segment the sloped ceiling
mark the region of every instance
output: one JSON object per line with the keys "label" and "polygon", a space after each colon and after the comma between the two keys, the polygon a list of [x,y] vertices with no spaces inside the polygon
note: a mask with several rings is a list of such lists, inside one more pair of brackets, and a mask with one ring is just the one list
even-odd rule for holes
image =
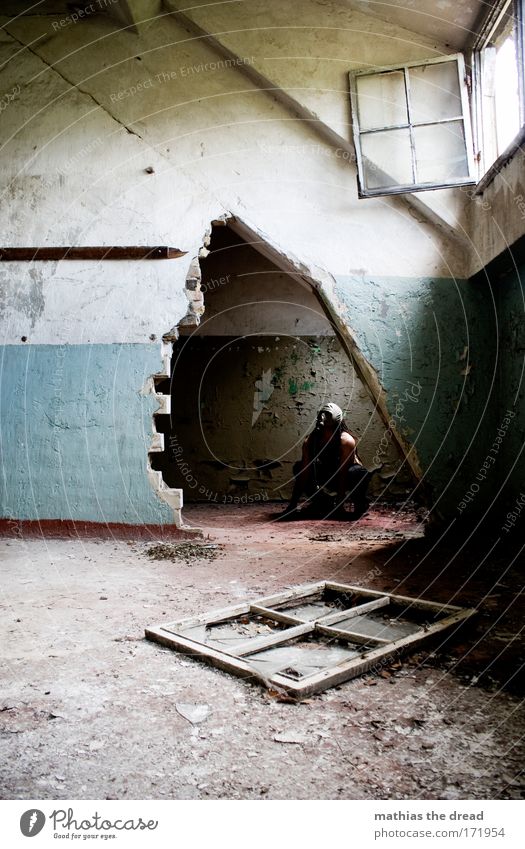
{"label": "sloped ceiling", "polygon": [[422,0],[339,0],[349,7],[434,39],[457,50],[463,49],[468,43],[478,21],[486,15],[496,0]]}
{"label": "sloped ceiling", "polygon": [[12,17],[23,15],[58,15],[65,16],[79,10],[85,10],[88,14],[105,14],[124,26],[133,26],[137,20],[142,20],[157,13],[161,10],[161,0],[75,0],[33,0],[4,0],[0,4],[0,14]]}
{"label": "sloped ceiling", "polygon": [[[424,0],[339,0],[340,4],[403,27],[431,38],[458,51],[467,45],[477,23],[497,0]],[[90,7],[89,0],[74,2],[70,0],[5,0],[1,4],[1,14],[9,16],[30,15],[66,14],[77,8]],[[126,27],[154,15],[161,10],[161,0],[106,0],[102,11]],[[296,0],[298,16],[301,11],[301,0]],[[98,8],[96,0],[91,6]],[[231,15],[236,15],[233,7]],[[181,9],[187,4],[181,3]]]}

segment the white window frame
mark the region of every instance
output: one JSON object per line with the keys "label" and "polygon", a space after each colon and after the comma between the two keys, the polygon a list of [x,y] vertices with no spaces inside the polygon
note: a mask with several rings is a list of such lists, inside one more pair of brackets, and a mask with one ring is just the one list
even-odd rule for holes
{"label": "white window frame", "polygon": [[[476,169],[474,161],[468,92],[464,58],[462,54],[458,53],[427,60],[422,60],[380,68],[374,70],[364,69],[350,73],[350,93],[354,139],[358,172],[358,193],[360,198],[418,192],[474,184],[476,180]],[[388,130],[409,128],[411,138],[412,162],[413,175],[417,173],[412,127],[437,125],[463,120],[463,124],[468,172],[468,176],[448,181],[416,182],[409,184],[375,188],[366,188],[364,176],[363,158],[361,147],[361,135]],[[407,69],[448,62],[455,62],[458,70],[459,87],[461,99],[462,114],[454,117],[436,121],[412,122],[410,116],[410,90]],[[408,121],[402,124],[390,125],[365,131],[360,131],[358,106],[357,79],[361,76],[373,76],[398,70],[404,74]]]}
{"label": "white window frame", "polygon": [[[471,52],[470,61],[472,72],[472,83],[473,101],[472,110],[474,142],[478,167],[478,179],[481,178],[476,190],[480,193],[492,178],[524,141],[525,113],[525,0],[499,0],[489,11],[478,30]],[[494,142],[491,140],[491,150],[487,151],[485,143],[486,121],[483,114],[483,72],[484,52],[498,27],[509,6],[512,6],[516,25],[516,57],[518,72],[519,118],[520,129],[508,148],[496,157],[492,154]]]}

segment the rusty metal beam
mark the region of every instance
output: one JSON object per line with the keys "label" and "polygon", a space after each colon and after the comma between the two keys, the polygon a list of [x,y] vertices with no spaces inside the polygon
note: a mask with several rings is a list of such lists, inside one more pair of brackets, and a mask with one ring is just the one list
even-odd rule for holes
{"label": "rusty metal beam", "polygon": [[187,252],[174,247],[164,246],[76,246],[69,247],[0,247],[0,261],[15,261],[19,262],[30,261],[88,260],[115,260],[172,259],[184,256]]}

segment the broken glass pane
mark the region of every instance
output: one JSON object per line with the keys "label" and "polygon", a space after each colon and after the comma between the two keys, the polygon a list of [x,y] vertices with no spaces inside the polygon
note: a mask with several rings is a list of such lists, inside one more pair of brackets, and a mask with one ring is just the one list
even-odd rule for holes
{"label": "broken glass pane", "polygon": [[[283,688],[297,698],[326,689],[365,672],[398,651],[412,646],[442,630],[456,626],[475,612],[454,606],[401,597],[349,585],[329,582],[317,582],[230,608],[212,612],[208,615],[146,628],[146,637],[197,656],[235,674],[259,680],[267,686]],[[271,604],[282,618],[296,614],[301,607],[303,615],[331,611],[316,622],[310,619],[292,627],[276,620],[265,604]]]}
{"label": "broken glass pane", "polygon": [[246,644],[250,639],[268,636],[286,629],[286,625],[262,616],[246,614],[216,623],[201,624],[182,629],[178,628],[175,632],[188,639],[223,650],[233,649],[237,646]]}
{"label": "broken glass pane", "polygon": [[273,609],[296,618],[301,621],[314,621],[333,613],[353,609],[360,605],[370,602],[371,597],[354,593],[341,592],[326,587],[321,593],[311,594],[308,598],[295,600],[282,605],[274,605]]}
{"label": "broken glass pane", "polygon": [[265,675],[283,674],[287,677],[299,679],[319,672],[330,667],[363,655],[366,649],[362,644],[349,642],[343,645],[318,636],[314,640],[304,639],[254,653],[249,656],[250,665]]}

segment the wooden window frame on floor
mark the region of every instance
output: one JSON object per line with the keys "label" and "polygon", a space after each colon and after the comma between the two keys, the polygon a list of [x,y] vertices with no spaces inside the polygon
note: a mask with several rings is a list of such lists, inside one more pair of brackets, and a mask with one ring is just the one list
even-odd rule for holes
{"label": "wooden window frame on floor", "polygon": [[[222,669],[242,677],[253,679],[272,689],[281,690],[298,699],[324,690],[384,665],[385,660],[407,652],[440,633],[459,625],[475,613],[475,609],[402,596],[329,581],[323,581],[312,584],[299,586],[275,595],[261,598],[193,617],[148,627],[145,632],[147,638],[166,646],[192,655]],[[264,650],[284,645],[303,636],[318,636],[321,645],[326,642],[326,638],[364,645],[360,655],[294,680],[279,672],[265,676],[250,661],[250,656]],[[385,608],[391,604],[443,616],[439,621],[423,625],[414,633],[392,641],[336,627],[339,622],[353,618],[358,622],[360,616],[375,610]],[[181,633],[193,627],[226,624],[229,620],[248,615],[260,616],[288,627],[266,636],[254,636],[238,643],[228,651],[206,644]],[[326,590],[348,596],[354,602],[350,606],[310,620],[278,609],[291,602],[319,600]]]}

